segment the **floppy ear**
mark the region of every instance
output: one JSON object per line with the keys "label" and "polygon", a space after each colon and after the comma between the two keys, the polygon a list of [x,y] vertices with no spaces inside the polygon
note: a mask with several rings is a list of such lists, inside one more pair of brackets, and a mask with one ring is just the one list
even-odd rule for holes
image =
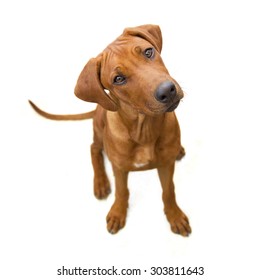
{"label": "floppy ear", "polygon": [[150,25],[143,25],[132,28],[126,28],[123,33],[125,35],[129,35],[141,37],[149,42],[156,48],[159,53],[161,53],[162,47],[162,36],[160,28],[158,25],[152,25],[148,24]]}
{"label": "floppy ear", "polygon": [[90,59],[83,69],[79,76],[74,92],[77,97],[85,101],[97,103],[101,105],[105,109],[112,111],[117,111],[117,106],[115,102],[107,95],[100,81],[101,56],[97,56],[99,57]]}

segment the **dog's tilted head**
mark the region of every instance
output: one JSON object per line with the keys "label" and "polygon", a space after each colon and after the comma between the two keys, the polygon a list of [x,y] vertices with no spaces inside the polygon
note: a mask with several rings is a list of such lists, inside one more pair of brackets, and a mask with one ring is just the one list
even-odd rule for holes
{"label": "dog's tilted head", "polygon": [[160,55],[162,47],[162,38],[159,26],[153,25],[144,25],[133,28],[126,28],[121,36],[113,42],[99,55],[88,62],[82,71],[77,82],[75,89],[76,96],[83,100],[97,103],[108,110],[114,111],[118,110],[123,103],[129,104],[134,109],[142,113],[150,115],[163,113],[173,111],[178,105],[183,96],[183,92],[178,84],[170,75],[164,64]]}

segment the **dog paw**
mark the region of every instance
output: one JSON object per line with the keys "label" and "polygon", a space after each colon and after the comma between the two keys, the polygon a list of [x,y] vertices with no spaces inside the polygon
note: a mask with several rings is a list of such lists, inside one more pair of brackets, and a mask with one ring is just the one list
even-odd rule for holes
{"label": "dog paw", "polygon": [[171,227],[172,232],[179,234],[185,237],[189,236],[190,235],[192,231],[190,225],[189,226],[189,221],[186,215],[179,209],[178,210],[171,213],[166,214]]}
{"label": "dog paw", "polygon": [[176,159],[176,160],[180,160],[184,157],[186,153],[184,147],[183,149],[182,145],[179,153]]}
{"label": "dog paw", "polygon": [[116,233],[125,226],[126,218],[126,214],[122,213],[115,213],[114,211],[110,211],[107,216],[106,220],[107,222],[107,229],[109,233],[114,234]]}
{"label": "dog paw", "polygon": [[94,194],[97,199],[104,199],[108,197],[108,196],[111,192],[110,184],[108,178],[105,176],[101,176],[103,177],[95,178],[94,179]]}

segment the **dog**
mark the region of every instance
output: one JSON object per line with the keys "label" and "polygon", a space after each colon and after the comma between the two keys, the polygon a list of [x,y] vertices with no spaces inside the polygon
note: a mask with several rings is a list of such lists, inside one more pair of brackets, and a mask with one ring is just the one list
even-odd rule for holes
{"label": "dog", "polygon": [[181,144],[179,124],[174,111],[178,106],[184,95],[180,85],[170,75],[160,55],[162,48],[162,34],[159,26],[149,24],[130,28],[126,28],[120,36],[110,44],[96,57],[89,60],[80,74],[75,87],[75,95],[82,100],[98,104],[95,110],[84,114],[70,115],[57,115],[48,113],[42,110],[29,100],[35,110],[44,117],[57,120],[75,120],[93,118],[94,137],[91,147],[91,155],[94,172],[94,195],[99,199],[105,199],[111,192],[110,184],[104,167],[103,150],[111,161],[115,180],[115,200],[106,218],[108,231],[114,235],[125,226],[127,214],[129,194],[127,183],[129,171],[139,171],[157,168],[159,177],[163,192],[162,197],[164,205],[164,211],[172,231],[183,236],[187,236],[191,233],[191,229],[188,218],[177,204],[173,179],[175,161],[180,159],[185,155],[185,151]]}

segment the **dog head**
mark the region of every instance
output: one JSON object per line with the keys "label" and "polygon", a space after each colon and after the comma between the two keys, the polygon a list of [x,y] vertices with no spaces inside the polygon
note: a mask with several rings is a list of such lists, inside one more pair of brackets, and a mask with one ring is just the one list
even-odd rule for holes
{"label": "dog head", "polygon": [[78,79],[75,89],[76,96],[85,101],[94,102],[99,104],[104,108],[108,110],[115,111],[119,109],[122,102],[128,104],[134,109],[141,113],[151,115],[173,111],[178,105],[183,96],[183,92],[178,84],[170,75],[164,64],[160,55],[162,47],[162,38],[159,26],[151,25],[144,25],[138,27],[125,29],[122,35],[113,42],[99,55],[95,58],[90,59],[82,71]]}

